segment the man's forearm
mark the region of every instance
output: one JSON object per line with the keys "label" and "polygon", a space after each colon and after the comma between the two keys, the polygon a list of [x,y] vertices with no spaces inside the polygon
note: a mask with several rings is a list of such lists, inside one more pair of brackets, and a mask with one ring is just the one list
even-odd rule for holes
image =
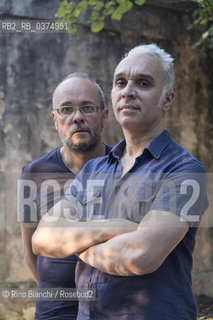
{"label": "man's forearm", "polygon": [[83,222],[73,221],[62,218],[57,218],[57,220],[53,222],[50,221],[54,219],[53,217],[44,216],[33,236],[32,240],[33,252],[36,254],[52,257],[65,257],[74,254],[76,254],[96,244],[104,242],[113,237],[136,229],[138,225],[130,221],[122,219],[112,219]]}
{"label": "man's forearm", "polygon": [[147,274],[156,271],[170,253],[182,239],[188,230],[188,226],[186,222],[181,222],[179,216],[170,212],[152,211],[147,214],[147,217],[142,220],[140,225],[135,231],[116,236],[112,238],[104,243],[96,245],[79,254],[78,257],[86,263],[106,273],[123,276],[140,275]]}
{"label": "man's forearm", "polygon": [[91,266],[104,272],[110,274],[114,275],[127,276],[135,275],[134,268],[134,262],[133,264],[134,257],[137,253],[136,243],[134,241],[136,237],[135,232],[129,232],[115,237],[103,243],[98,244],[76,255],[80,258],[80,259]]}

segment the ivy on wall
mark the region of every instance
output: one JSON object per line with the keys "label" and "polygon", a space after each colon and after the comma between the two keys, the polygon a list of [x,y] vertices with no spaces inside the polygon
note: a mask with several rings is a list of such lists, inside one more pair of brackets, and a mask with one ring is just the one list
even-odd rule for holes
{"label": "ivy on wall", "polygon": [[[134,6],[142,6],[147,0],[118,0],[102,1],[96,0],[74,1],[62,0],[58,9],[57,13],[57,17],[61,19],[67,23],[69,28],[70,33],[75,34],[77,31],[77,25],[79,17],[82,11],[89,9],[90,14],[87,22],[92,32],[97,32],[101,31],[104,27],[105,23],[105,19],[108,15],[113,20],[120,21],[125,13],[131,11]],[[199,47],[202,53],[207,49],[213,49],[213,0],[182,0],[185,1],[198,3],[193,13],[190,13],[192,17],[193,21],[188,28],[189,30],[196,27],[201,26],[203,31],[201,37],[193,44],[192,49]]]}
{"label": "ivy on wall", "polygon": [[194,0],[192,1],[197,2],[197,7],[192,14],[193,22],[188,28],[189,30],[196,27],[196,26],[200,25],[203,30],[201,37],[193,44],[192,49],[194,49],[198,46],[203,54],[206,48],[211,49],[213,49],[213,0]]}
{"label": "ivy on wall", "polygon": [[125,13],[131,11],[134,5],[143,5],[146,0],[136,0],[132,1],[128,0],[121,0],[101,1],[95,0],[79,1],[76,4],[74,1],[68,2],[68,0],[63,0],[60,4],[59,8],[57,12],[57,16],[64,21],[68,22],[71,34],[75,34],[77,31],[77,24],[79,16],[82,11],[86,9],[91,9],[91,13],[87,21],[90,26],[92,32],[97,32],[101,31],[104,27],[105,23],[105,17],[110,16],[112,20],[120,21]]}

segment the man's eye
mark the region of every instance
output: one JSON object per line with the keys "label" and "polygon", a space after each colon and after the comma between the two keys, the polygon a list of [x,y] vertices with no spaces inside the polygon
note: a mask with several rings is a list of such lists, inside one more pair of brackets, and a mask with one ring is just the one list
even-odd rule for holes
{"label": "man's eye", "polygon": [[142,87],[149,87],[150,85],[149,81],[142,79],[144,80],[139,80],[138,83],[139,86]]}
{"label": "man's eye", "polygon": [[96,108],[94,107],[96,106],[90,105],[85,105],[81,107],[81,109],[83,112],[84,113],[94,113]]}
{"label": "man's eye", "polygon": [[119,87],[120,85],[121,87],[126,85],[126,81],[123,79],[118,79],[116,82],[116,83]]}
{"label": "man's eye", "polygon": [[71,114],[73,111],[73,107],[69,106],[64,106],[60,107],[60,113],[63,114]]}

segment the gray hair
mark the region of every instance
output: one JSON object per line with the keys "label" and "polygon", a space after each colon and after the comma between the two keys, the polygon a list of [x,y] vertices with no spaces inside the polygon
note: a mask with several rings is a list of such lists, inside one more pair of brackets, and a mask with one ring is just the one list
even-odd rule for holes
{"label": "gray hair", "polygon": [[167,91],[173,91],[174,80],[175,78],[173,63],[174,60],[170,54],[166,52],[158,46],[157,45],[153,43],[148,45],[144,44],[139,45],[130,50],[125,56],[125,58],[134,54],[145,54],[153,57],[161,62],[163,68],[166,73],[167,77],[167,80],[165,85],[163,89],[162,96],[164,96],[165,95]]}
{"label": "gray hair", "polygon": [[74,72],[69,74],[58,84],[53,93],[52,100],[53,109],[55,109],[55,103],[54,105],[55,95],[56,91],[61,84],[65,81],[72,78],[86,79],[96,86],[96,87],[98,90],[99,95],[100,99],[100,105],[101,109],[105,109],[106,105],[105,104],[105,99],[103,91],[98,83],[93,80],[85,73],[78,72]]}

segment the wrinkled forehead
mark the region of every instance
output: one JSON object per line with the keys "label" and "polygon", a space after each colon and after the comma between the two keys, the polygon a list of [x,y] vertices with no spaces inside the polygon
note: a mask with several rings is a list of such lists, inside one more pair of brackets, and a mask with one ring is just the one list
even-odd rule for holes
{"label": "wrinkled forehead", "polygon": [[98,89],[94,84],[87,79],[81,78],[73,78],[75,77],[68,79],[65,80],[56,88],[54,97],[55,101],[67,99],[71,101],[72,99],[77,100],[85,100],[85,99],[89,101],[93,99],[94,103],[99,104],[100,102],[100,97]]}
{"label": "wrinkled forehead", "polygon": [[149,74],[153,76],[158,76],[162,75],[163,77],[165,76],[165,72],[161,63],[158,59],[155,58],[146,54],[133,54],[129,56],[128,56],[122,60],[121,61],[115,69],[114,77],[115,79],[117,75],[123,75],[131,77],[138,74]]}

